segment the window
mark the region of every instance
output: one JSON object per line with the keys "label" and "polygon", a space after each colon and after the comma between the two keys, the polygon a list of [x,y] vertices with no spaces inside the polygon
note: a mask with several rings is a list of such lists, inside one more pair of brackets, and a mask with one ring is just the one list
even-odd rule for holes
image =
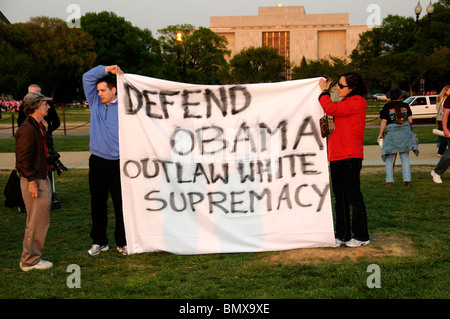
{"label": "window", "polygon": [[418,105],[424,105],[426,104],[426,100],[423,96],[422,98],[419,98],[415,99],[415,100],[411,105],[411,106]]}
{"label": "window", "polygon": [[290,33],[285,31],[286,32],[263,32],[262,35],[263,39],[262,40],[263,46],[264,46],[277,49],[279,54],[285,58],[285,60],[289,60],[290,50]]}

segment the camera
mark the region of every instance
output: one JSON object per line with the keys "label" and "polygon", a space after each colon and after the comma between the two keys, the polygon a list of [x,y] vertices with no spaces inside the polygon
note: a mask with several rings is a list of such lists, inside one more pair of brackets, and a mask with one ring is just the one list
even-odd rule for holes
{"label": "camera", "polygon": [[52,165],[52,170],[56,171],[59,176],[64,171],[68,171],[67,167],[59,160],[60,156],[60,155],[53,147],[53,136],[47,132],[46,133],[46,139],[48,147],[48,164]]}
{"label": "camera", "polygon": [[53,147],[49,147],[48,149],[49,153],[49,164],[53,165],[52,166],[52,169],[56,171],[59,176],[63,171],[68,171],[67,167],[65,167],[63,163],[59,160],[60,156],[60,154],[59,153],[55,151]]}

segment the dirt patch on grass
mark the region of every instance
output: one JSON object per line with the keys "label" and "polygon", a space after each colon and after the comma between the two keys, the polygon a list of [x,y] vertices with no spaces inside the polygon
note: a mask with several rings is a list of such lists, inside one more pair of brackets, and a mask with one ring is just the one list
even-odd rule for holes
{"label": "dirt patch on grass", "polygon": [[414,249],[412,243],[409,239],[396,236],[390,236],[379,234],[371,234],[371,245],[355,248],[351,248],[344,246],[337,248],[318,248],[300,249],[277,252],[270,256],[266,257],[265,261],[276,263],[314,263],[332,261],[339,261],[347,259],[352,261],[356,261],[361,258],[369,258],[402,257],[409,256],[414,254]]}

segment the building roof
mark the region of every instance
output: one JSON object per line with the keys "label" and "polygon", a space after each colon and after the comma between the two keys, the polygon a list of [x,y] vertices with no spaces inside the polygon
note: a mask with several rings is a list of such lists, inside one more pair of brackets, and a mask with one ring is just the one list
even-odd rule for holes
{"label": "building roof", "polygon": [[210,17],[210,24],[212,29],[227,28],[232,27],[236,28],[251,27],[274,27],[279,26],[297,27],[320,26],[349,26],[349,13],[333,14],[306,14],[305,10],[303,6],[287,6],[285,7],[259,7],[259,11],[257,16],[216,16]]}
{"label": "building roof", "polygon": [[7,24],[10,24],[10,22],[2,12],[0,10],[0,22]]}

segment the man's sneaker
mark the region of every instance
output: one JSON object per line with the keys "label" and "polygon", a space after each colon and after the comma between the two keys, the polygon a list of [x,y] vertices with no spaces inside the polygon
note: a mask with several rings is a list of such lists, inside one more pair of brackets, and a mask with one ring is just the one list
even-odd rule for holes
{"label": "man's sneaker", "polygon": [[118,252],[123,254],[124,255],[128,255],[127,246],[122,246],[124,247],[117,247],[117,250]]}
{"label": "man's sneaker", "polygon": [[431,175],[433,178],[434,183],[442,183],[442,181],[440,175],[439,175],[433,170],[432,172],[431,170]]}
{"label": "man's sneaker", "polygon": [[336,246],[337,247],[339,247],[345,244],[345,242],[337,238],[335,238]]}
{"label": "man's sneaker", "polygon": [[92,256],[96,255],[103,251],[107,251],[109,248],[109,246],[107,245],[99,245],[95,244],[91,247],[92,248],[88,250],[88,254]]}
{"label": "man's sneaker", "polygon": [[20,261],[20,269],[25,272],[35,269],[38,270],[43,270],[51,268],[53,265],[53,263],[51,262],[40,259],[40,261],[36,264],[32,266],[22,266],[22,264]]}
{"label": "man's sneaker", "polygon": [[348,247],[349,247],[353,248],[361,246],[369,245],[370,244],[370,240],[365,241],[361,241],[353,238],[349,241],[344,244]]}

